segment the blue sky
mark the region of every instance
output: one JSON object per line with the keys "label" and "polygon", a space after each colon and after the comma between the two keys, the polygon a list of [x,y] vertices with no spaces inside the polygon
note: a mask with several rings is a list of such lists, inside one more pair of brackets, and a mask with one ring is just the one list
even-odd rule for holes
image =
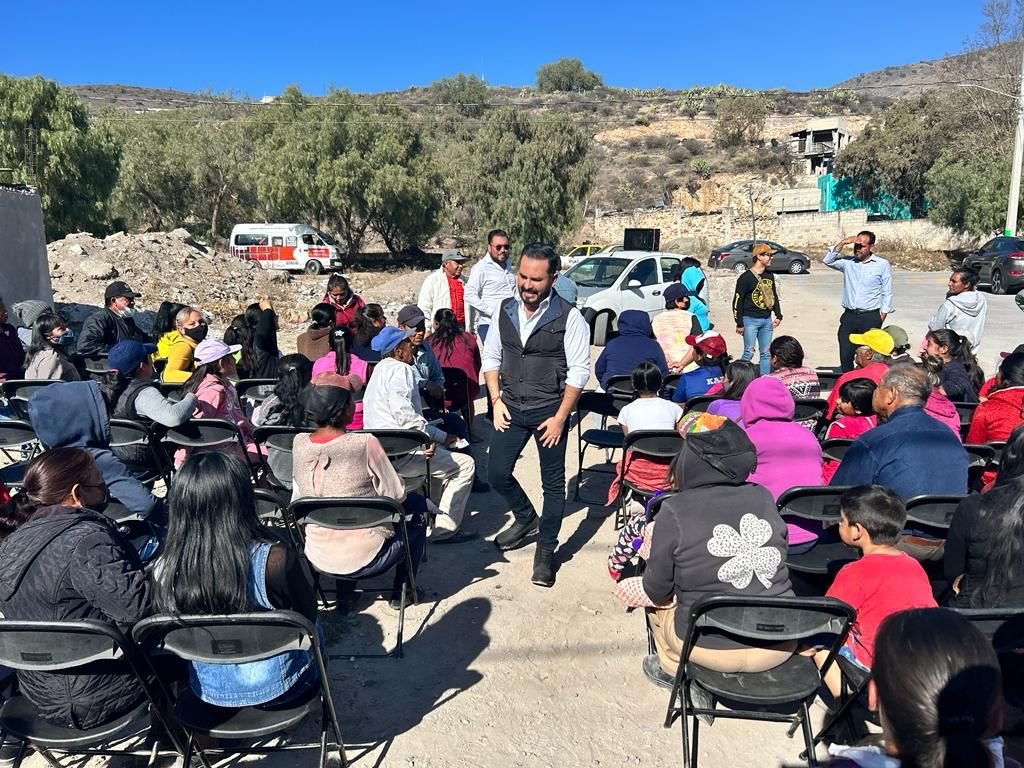
{"label": "blue sky", "polygon": [[[362,91],[397,90],[461,72],[477,74],[493,84],[530,85],[540,64],[575,55],[613,86],[678,88],[724,82],[751,88],[785,87],[795,91],[828,86],[861,72],[959,53],[980,25],[982,0],[860,0],[856,3],[780,0],[677,0],[673,3],[617,1],[520,0],[516,3],[433,0],[394,2],[277,2],[224,0],[162,2],[155,0],[7,0],[3,11],[5,29],[0,47],[0,72],[17,76],[40,74],[66,84],[113,83],[187,90],[235,91],[255,97],[277,94],[290,83],[317,95],[332,86]],[[833,18],[828,9],[842,6],[846,12]]]}

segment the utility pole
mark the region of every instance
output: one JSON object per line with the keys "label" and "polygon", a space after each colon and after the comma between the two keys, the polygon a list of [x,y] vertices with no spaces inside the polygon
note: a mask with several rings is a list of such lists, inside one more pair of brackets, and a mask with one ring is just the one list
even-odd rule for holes
{"label": "utility pole", "polygon": [[1004,234],[1006,236],[1012,236],[1016,234],[1018,207],[1021,181],[1021,166],[1024,159],[1024,44],[1021,44],[1022,55],[1019,93],[1017,97],[1018,105],[1018,113],[1014,147],[1013,164]]}
{"label": "utility pole", "polygon": [[757,240],[756,219],[753,196],[753,189],[752,186],[748,188],[748,198],[750,203],[752,226],[752,233],[755,244]]}

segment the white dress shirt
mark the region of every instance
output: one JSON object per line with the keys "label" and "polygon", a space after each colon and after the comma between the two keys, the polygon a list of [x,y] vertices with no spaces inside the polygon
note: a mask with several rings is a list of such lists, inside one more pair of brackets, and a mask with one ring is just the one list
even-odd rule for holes
{"label": "white dress shirt", "polygon": [[[590,329],[579,310],[573,307],[569,310],[563,341],[564,350],[568,367],[566,385],[581,389],[585,388],[590,376]],[[550,305],[551,297],[550,293],[540,304],[537,310],[528,317],[520,294],[517,290],[514,296],[517,307],[521,343],[525,344]],[[503,350],[500,333],[496,327],[487,334],[482,355],[482,373],[500,370]]]}
{"label": "white dress shirt", "polygon": [[504,267],[497,263],[488,253],[472,267],[464,293],[464,301],[467,306],[473,308],[477,314],[476,327],[489,326],[502,301],[516,295],[516,283],[510,259],[506,259]]}
{"label": "white dress shirt", "polygon": [[426,433],[434,442],[443,443],[447,437],[446,433],[434,426],[428,424],[422,413],[422,404],[416,382],[416,377],[412,366],[389,357],[381,360],[375,367],[364,392],[363,403],[364,429],[413,429]]}

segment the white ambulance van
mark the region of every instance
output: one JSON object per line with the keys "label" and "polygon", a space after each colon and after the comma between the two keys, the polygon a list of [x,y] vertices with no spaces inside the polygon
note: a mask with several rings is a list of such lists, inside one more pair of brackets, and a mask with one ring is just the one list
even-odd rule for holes
{"label": "white ambulance van", "polygon": [[327,270],[340,270],[342,265],[341,253],[337,244],[330,236],[307,224],[253,223],[237,224],[232,230],[230,240],[230,251],[232,255],[243,260],[257,261],[263,268],[299,271],[316,276]]}

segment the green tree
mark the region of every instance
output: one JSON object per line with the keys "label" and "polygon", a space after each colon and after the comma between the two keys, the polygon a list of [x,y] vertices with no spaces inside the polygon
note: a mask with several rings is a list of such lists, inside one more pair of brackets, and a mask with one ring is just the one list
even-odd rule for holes
{"label": "green tree", "polygon": [[751,92],[744,95],[732,95],[719,99],[714,134],[715,143],[722,148],[729,148],[762,142],[765,123],[774,106],[770,99]]}
{"label": "green tree", "polygon": [[91,127],[86,109],[74,93],[40,77],[17,79],[0,75],[0,167],[13,168],[13,181],[34,184],[39,191],[48,237],[57,238],[78,230],[104,231],[107,219],[107,202],[117,178],[119,149],[110,132],[102,127]]}
{"label": "green tree", "polygon": [[563,58],[558,61],[541,66],[536,72],[536,84],[539,91],[546,93],[561,91],[587,91],[595,89],[603,84],[600,76],[591,71],[585,70],[581,61],[576,58]]}
{"label": "green tree", "polygon": [[[1002,150],[992,148],[968,153],[945,151],[926,174],[926,193],[929,204],[928,216],[935,222],[980,236],[986,236],[994,230],[1000,230],[1004,227],[1011,166],[1011,154],[1008,147]],[[1019,208],[1024,212],[1024,204]]]}
{"label": "green tree", "polygon": [[429,88],[429,97],[434,104],[451,106],[456,113],[466,117],[475,118],[481,117],[490,105],[490,92],[485,82],[474,75],[467,75],[460,73],[458,75],[438,80],[431,84]]}
{"label": "green tree", "polygon": [[869,199],[884,191],[908,205],[914,215],[923,215],[925,207],[925,177],[944,149],[953,144],[960,129],[949,103],[937,96],[929,94],[915,99],[897,101],[879,117],[873,120],[858,140],[851,143],[837,156],[835,171],[837,175],[848,178],[853,182],[855,194],[862,199]]}
{"label": "green tree", "polygon": [[472,146],[473,182],[468,194],[469,202],[475,209],[475,223],[480,230],[502,225],[517,243],[540,241],[553,243],[578,226],[582,216],[582,204],[593,183],[595,170],[589,155],[591,140],[568,115],[558,114],[532,121],[522,112],[512,108],[503,108],[489,113]]}

